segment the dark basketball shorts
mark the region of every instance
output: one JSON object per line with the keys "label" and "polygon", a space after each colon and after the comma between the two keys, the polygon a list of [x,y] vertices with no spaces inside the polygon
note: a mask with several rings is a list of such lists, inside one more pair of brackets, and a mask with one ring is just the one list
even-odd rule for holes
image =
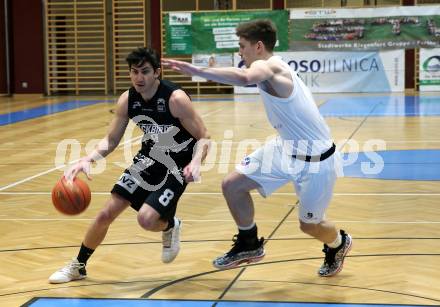
{"label": "dark basketball shorts", "polygon": [[175,175],[171,173],[165,168],[154,165],[146,169],[149,171],[138,172],[139,175],[134,175],[132,166],[125,170],[114,186],[111,192],[119,195],[130,202],[133,209],[139,211],[143,204],[146,203],[157,211],[160,215],[161,219],[168,220],[174,216],[177,208],[177,204],[187,185],[180,171],[179,173],[183,181],[183,184],[179,182]]}

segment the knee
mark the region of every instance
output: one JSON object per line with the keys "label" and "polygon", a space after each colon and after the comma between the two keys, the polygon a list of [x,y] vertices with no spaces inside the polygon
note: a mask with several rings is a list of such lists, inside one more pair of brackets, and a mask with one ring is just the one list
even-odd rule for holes
{"label": "knee", "polygon": [[241,188],[239,182],[236,180],[231,176],[227,176],[223,179],[222,184],[222,188],[223,194],[229,195],[238,193],[243,192],[248,192]]}
{"label": "knee", "polygon": [[157,219],[152,215],[147,212],[143,212],[139,211],[137,218],[139,224],[142,228],[146,230],[153,231],[157,228]]}
{"label": "knee", "polygon": [[310,223],[306,223],[300,220],[300,230],[304,233],[309,235],[313,237],[315,237],[318,230],[318,228],[317,224]]}

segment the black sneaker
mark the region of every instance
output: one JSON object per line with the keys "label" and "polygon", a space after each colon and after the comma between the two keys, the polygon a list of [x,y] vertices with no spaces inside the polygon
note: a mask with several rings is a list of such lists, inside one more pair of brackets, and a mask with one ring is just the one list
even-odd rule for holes
{"label": "black sneaker", "polygon": [[352,245],[352,237],[344,231],[340,230],[342,237],[342,241],[341,245],[337,248],[331,248],[324,244],[323,252],[325,253],[325,257],[323,265],[319,268],[318,275],[322,277],[327,277],[334,276],[342,270],[345,257],[351,249]]}
{"label": "black sneaker", "polygon": [[221,256],[214,259],[213,264],[215,268],[221,269],[225,269],[232,268],[244,263],[253,263],[262,260],[265,255],[263,244],[264,238],[257,239],[256,243],[250,246],[244,242],[244,240],[237,235],[234,235],[233,240],[233,246],[231,250],[225,254]]}

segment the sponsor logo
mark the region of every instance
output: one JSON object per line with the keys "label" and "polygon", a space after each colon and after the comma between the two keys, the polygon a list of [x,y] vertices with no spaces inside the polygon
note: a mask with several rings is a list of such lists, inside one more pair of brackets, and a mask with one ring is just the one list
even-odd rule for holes
{"label": "sponsor logo", "polygon": [[315,59],[310,61],[306,60],[292,60],[288,62],[289,66],[295,71],[300,73],[309,72],[319,73],[330,72],[354,72],[361,71],[365,72],[372,71],[379,71],[379,65],[377,59],[373,57],[374,58],[361,58],[339,59],[320,59],[322,60]]}
{"label": "sponsor logo", "polygon": [[422,66],[423,70],[429,72],[436,72],[440,71],[440,56],[438,55],[434,56],[432,56],[425,60]]}
{"label": "sponsor logo", "polygon": [[170,13],[170,17],[169,22],[170,25],[191,25],[191,13]]}
{"label": "sponsor logo", "polygon": [[135,191],[138,186],[136,179],[129,174],[124,173],[120,178],[117,183],[119,185],[129,192],[131,195]]}
{"label": "sponsor logo", "polygon": [[335,15],[336,14],[336,10],[332,9],[323,9],[319,10],[309,10],[304,12],[304,13],[306,16],[315,17],[323,17],[323,16],[327,17],[331,15]]}
{"label": "sponsor logo", "polygon": [[241,161],[241,165],[243,166],[247,166],[249,165],[251,160],[250,161],[250,157],[246,157]]}
{"label": "sponsor logo", "polygon": [[[192,138],[181,143],[177,143],[174,137],[180,130],[179,128],[171,125],[159,125],[151,118],[145,115],[140,115],[133,118],[133,120],[145,133],[142,139],[143,143],[150,139],[153,140],[153,144],[149,150],[148,156],[148,160],[142,158],[135,162],[129,170],[132,179],[145,190],[150,191],[155,191],[162,187],[165,183],[169,175],[172,175],[183,185],[183,178],[176,163],[169,154],[170,151],[177,153],[186,149],[191,142]],[[163,179],[159,184],[151,185],[142,178],[141,173],[147,169],[151,164],[150,159],[165,166],[168,170],[168,171]],[[166,101],[162,99],[162,106]],[[148,124],[144,123],[146,121],[150,122]]]}
{"label": "sponsor logo", "polygon": [[144,133],[153,134],[160,134],[165,133],[172,129],[175,126],[171,125],[167,125],[151,124],[139,123],[138,126],[142,129]]}
{"label": "sponsor logo", "polygon": [[160,97],[157,101],[157,108],[158,112],[166,112],[165,99],[161,98]]}
{"label": "sponsor logo", "polygon": [[135,109],[139,107],[141,107],[141,102],[137,101],[136,100],[133,104],[133,109]]}

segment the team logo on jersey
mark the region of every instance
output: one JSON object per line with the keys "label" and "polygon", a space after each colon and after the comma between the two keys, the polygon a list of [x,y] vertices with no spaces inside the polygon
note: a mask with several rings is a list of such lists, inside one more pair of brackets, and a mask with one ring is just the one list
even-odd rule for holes
{"label": "team logo on jersey", "polygon": [[165,99],[161,98],[160,98],[158,99],[157,100],[157,108],[158,112],[166,112]]}
{"label": "team logo on jersey", "polygon": [[[180,132],[180,129],[172,125],[159,125],[151,118],[145,115],[139,115],[132,118],[132,119],[145,133],[142,139],[142,144],[147,142],[152,139],[153,143],[149,148],[148,157],[144,156],[149,159],[146,164],[144,158],[134,162],[134,164],[128,170],[131,176],[130,178],[125,177],[125,182],[120,180],[118,184],[122,186],[126,185],[129,179],[133,181],[147,191],[155,191],[161,188],[166,182],[169,175],[173,176],[183,185],[183,178],[180,169],[169,152],[177,153],[186,149],[193,139],[193,137],[179,144],[174,138]],[[150,160],[161,164],[168,169],[162,181],[157,184],[149,184],[146,180],[146,178],[142,178],[141,174],[151,165]],[[148,125],[145,121],[149,122]]]}
{"label": "team logo on jersey", "polygon": [[135,101],[133,104],[132,108],[135,109],[139,107],[141,107],[141,102],[139,101]]}

